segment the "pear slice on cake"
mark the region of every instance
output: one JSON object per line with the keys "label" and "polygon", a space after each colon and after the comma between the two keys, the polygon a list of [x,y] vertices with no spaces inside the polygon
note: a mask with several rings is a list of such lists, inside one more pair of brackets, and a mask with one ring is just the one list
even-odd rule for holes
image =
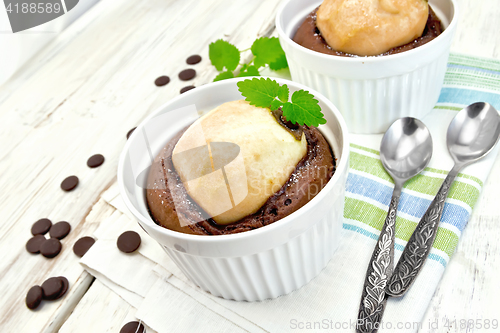
{"label": "pear slice on cake", "polygon": [[254,213],[276,192],[288,181],[298,162],[307,154],[307,142],[303,133],[301,140],[297,140],[283,127],[278,123],[268,108],[255,107],[242,99],[222,104],[201,117],[186,130],[177,143],[172,154],[172,162],[190,197],[219,224],[228,224],[239,220],[246,216]]}

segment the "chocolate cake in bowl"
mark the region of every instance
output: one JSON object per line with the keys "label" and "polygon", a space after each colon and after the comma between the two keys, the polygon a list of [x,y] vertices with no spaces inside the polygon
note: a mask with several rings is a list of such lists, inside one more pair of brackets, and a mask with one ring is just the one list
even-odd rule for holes
{"label": "chocolate cake in bowl", "polygon": [[[176,160],[184,151],[178,147],[185,145],[191,128],[215,110],[225,105],[244,104],[237,84],[242,79],[232,79],[208,84],[181,95],[160,108],[138,126],[136,134],[129,139],[120,158],[118,180],[123,199],[144,230],[160,244],[185,275],[202,289],[215,295],[229,299],[252,301],[278,297],[301,287],[321,272],[332,256],[338,244],[342,226],[345,185],[348,169],[349,146],[346,125],[339,112],[329,100],[308,87],[286,80],[276,79],[280,84],[287,83],[291,93],[297,90],[308,90],[318,100],[327,123],[316,128],[304,128],[300,141],[294,138],[285,139],[299,146],[299,154],[290,153],[283,156],[258,156],[272,164],[290,160],[281,181],[271,187],[275,192],[258,193],[250,202],[256,204],[248,211],[237,209],[224,215],[203,201],[203,197],[212,199],[213,195],[197,195],[196,188],[188,182],[202,178],[190,177],[188,172],[193,163],[179,167],[185,160]],[[229,182],[233,174],[228,163],[224,163],[220,169],[216,164],[214,170],[224,169]],[[212,154],[216,147],[209,131],[204,132]],[[265,142],[270,141],[264,134],[256,133],[257,140],[262,135]],[[247,157],[243,153],[232,156],[241,156],[241,166]],[[309,168],[322,170],[321,173],[306,172]],[[245,135],[235,135],[235,140],[241,139]],[[298,255],[304,259],[299,262],[294,259]],[[278,138],[286,138],[285,134],[278,134]],[[252,178],[251,173],[247,173],[248,180]],[[233,198],[239,196],[235,189]],[[315,188],[304,192],[304,188]],[[243,148],[245,143],[237,142]],[[239,163],[235,157],[232,163]],[[250,187],[247,193],[254,193]],[[235,133],[245,133],[240,129]]]}
{"label": "chocolate cake in bowl", "polygon": [[[419,36],[414,36],[413,31],[407,36],[399,36],[393,39],[404,41],[408,36],[415,37],[402,44],[397,44],[387,50],[385,42],[394,38],[385,34],[371,38],[371,35],[355,32],[364,30],[346,22],[328,32],[332,40],[346,49],[338,49],[330,44],[320,26],[313,27],[311,24],[319,25],[318,17],[323,1],[286,0],[280,5],[276,18],[276,26],[282,47],[286,54],[292,79],[315,89],[330,99],[343,115],[350,132],[367,134],[382,133],[398,118],[408,116],[420,118],[430,112],[436,104],[443,84],[450,47],[457,23],[457,9],[455,0],[436,0],[422,1],[429,9]],[[376,51],[361,49],[358,54],[351,52],[351,46],[372,43],[384,43],[384,47]],[[380,0],[359,0],[360,3],[376,3],[374,12],[379,12],[378,8],[409,0],[384,1]],[[337,36],[333,33],[345,26],[352,27],[352,40],[343,36]],[[302,33],[297,34],[301,26],[310,33],[318,27],[318,32],[314,32],[312,41],[304,41]],[[327,9],[325,16],[335,21],[334,13],[342,9]],[[386,31],[404,31],[404,24],[392,29],[388,21]],[[331,3],[346,3],[350,0],[327,0]],[[389,8],[388,11],[398,12],[401,8]],[[393,15],[385,10],[383,17]],[[313,14],[317,7],[319,13]],[[297,43],[294,38],[302,44]]]}
{"label": "chocolate cake in bowl", "polygon": [[[318,7],[316,7],[311,13],[307,15],[303,22],[299,27],[293,37],[293,41],[304,47],[314,51],[337,56],[350,57],[358,57],[361,55],[344,52],[333,48],[325,41],[316,23]],[[422,33],[418,33],[416,38],[406,43],[389,47],[391,48],[380,49],[376,56],[382,56],[400,53],[419,47],[433,40],[443,32],[444,28],[439,18],[428,4],[428,14],[425,26]]]}

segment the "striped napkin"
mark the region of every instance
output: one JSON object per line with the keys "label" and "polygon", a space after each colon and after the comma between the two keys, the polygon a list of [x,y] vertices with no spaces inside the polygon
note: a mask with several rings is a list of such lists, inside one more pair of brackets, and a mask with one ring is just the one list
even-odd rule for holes
{"label": "striped napkin", "polygon": [[[119,211],[103,222],[96,232],[97,242],[80,262],[94,275],[137,309],[136,316],[157,332],[187,332],[200,330],[207,332],[286,332],[309,331],[355,332],[357,313],[367,266],[387,212],[393,188],[393,181],[383,168],[379,158],[379,148],[382,135],[351,135],[350,171],[347,181],[342,241],[329,264],[319,275],[304,287],[288,295],[261,302],[237,302],[215,297],[202,291],[188,280],[162,251],[159,245],[142,232],[126,210],[115,185],[102,197]],[[500,62],[451,54],[444,86],[435,110],[422,120],[428,127],[432,135],[434,146],[433,156],[429,165],[423,172],[406,183],[399,202],[396,231],[396,261],[419,220],[424,213],[453,164],[446,147],[446,130],[457,111],[474,102],[485,101],[500,109]],[[498,145],[486,158],[462,170],[456,179],[447,198],[437,237],[429,257],[413,286],[403,298],[389,298],[380,332],[427,332],[431,324],[422,322],[424,315],[449,260],[455,250],[462,232],[465,228],[500,148]],[[132,256],[121,253],[113,245],[120,230],[132,228],[141,234],[144,240],[138,253]]]}
{"label": "striped napkin", "polygon": [[[395,260],[397,261],[416,226],[427,209],[453,164],[446,146],[446,133],[448,125],[456,114],[464,107],[475,102],[488,102],[500,111],[500,62],[455,54],[450,54],[444,85],[437,104],[433,111],[421,120],[426,124],[431,133],[433,141],[433,156],[429,165],[423,172],[406,183],[400,199],[396,224]],[[428,259],[421,274],[406,296],[400,299],[389,299],[384,319],[385,324],[379,332],[389,332],[395,329],[401,332],[427,331],[431,324],[421,322],[431,298],[441,278],[445,268],[456,248],[461,234],[466,226],[472,211],[480,195],[482,187],[491,169],[500,149],[498,144],[489,155],[480,161],[462,170],[454,181],[446,200],[437,235]],[[351,148],[350,171],[347,182],[343,227],[351,242],[350,247],[361,242],[370,244],[373,249],[385,219],[392,194],[393,182],[390,176],[385,172],[381,163],[379,149],[382,135],[351,135]],[[363,269],[357,270],[360,275],[366,268],[372,252],[363,255]]]}
{"label": "striped napkin", "polygon": [[[450,57],[444,85],[438,103],[433,112],[422,119],[431,132],[434,143],[433,157],[429,165],[423,172],[406,183],[399,203],[396,236],[397,240],[396,249],[401,251],[410,237],[416,225],[426,210],[453,164],[446,147],[446,131],[449,124],[458,111],[469,104],[480,101],[489,103],[500,110],[500,62],[453,54]],[[347,192],[344,216],[344,229],[362,234],[376,240],[384,221],[392,193],[393,182],[380,163],[378,150],[382,136],[351,135],[351,148],[350,171],[347,183]],[[451,188],[446,201],[439,229],[430,258],[445,267],[456,247],[460,236],[468,221],[472,210],[480,195],[482,186],[488,175],[499,150],[498,145],[492,153],[481,161],[462,170]]]}

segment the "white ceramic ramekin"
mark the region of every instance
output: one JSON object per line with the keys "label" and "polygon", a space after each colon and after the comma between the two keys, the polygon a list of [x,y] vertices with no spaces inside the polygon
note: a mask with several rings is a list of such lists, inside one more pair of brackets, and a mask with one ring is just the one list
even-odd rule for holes
{"label": "white ceramic ramekin", "polygon": [[291,74],[293,80],[313,88],[330,99],[343,115],[351,133],[382,133],[398,118],[407,116],[421,118],[432,110],[438,99],[443,82],[451,43],[455,31],[458,18],[455,0],[429,0],[430,5],[439,17],[446,28],[442,34],[427,44],[402,53],[385,56],[346,58],[319,53],[300,46],[291,39],[306,16],[323,1],[286,0],[280,5],[276,18],[276,27],[282,47],[286,54]]}
{"label": "white ceramic ramekin", "polygon": [[[143,170],[151,165],[151,157],[156,155],[171,137],[186,125],[195,120],[183,111],[196,106],[198,111],[206,112],[227,101],[242,99],[236,84],[240,79],[230,79],[202,86],[181,95],[161,107],[141,123],[127,142],[120,158],[117,176],[121,194],[127,206],[147,233],[162,245],[165,250],[187,277],[207,292],[228,299],[252,301],[278,297],[301,287],[317,275],[327,264],[337,247],[342,226],[345,186],[348,169],[349,148],[347,128],[341,115],[332,103],[322,95],[300,84],[282,79],[274,79],[289,86],[291,92],[302,89],[310,91],[318,100],[328,123],[319,128],[330,144],[337,159],[337,169],[330,181],[310,202],[292,214],[270,225],[246,232],[229,235],[206,236],[183,234],[156,225],[149,215],[145,197],[145,179]],[[173,118],[166,116],[170,112],[178,115]]]}

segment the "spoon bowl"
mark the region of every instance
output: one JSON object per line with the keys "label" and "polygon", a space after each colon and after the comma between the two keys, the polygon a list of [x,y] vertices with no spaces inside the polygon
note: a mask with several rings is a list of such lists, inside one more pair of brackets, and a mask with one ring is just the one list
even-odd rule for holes
{"label": "spoon bowl", "polygon": [[421,121],[415,118],[405,117],[397,120],[392,124],[385,134],[381,143],[380,157],[384,167],[394,180],[398,179],[402,180],[411,178],[421,172],[429,162],[432,155],[432,140],[428,129]]}
{"label": "spoon bowl", "polygon": [[489,103],[479,102],[470,105],[459,112],[450,124],[447,134],[447,143],[450,154],[456,163],[463,163],[467,164],[477,160],[486,154],[494,147],[500,136],[500,115]]}

